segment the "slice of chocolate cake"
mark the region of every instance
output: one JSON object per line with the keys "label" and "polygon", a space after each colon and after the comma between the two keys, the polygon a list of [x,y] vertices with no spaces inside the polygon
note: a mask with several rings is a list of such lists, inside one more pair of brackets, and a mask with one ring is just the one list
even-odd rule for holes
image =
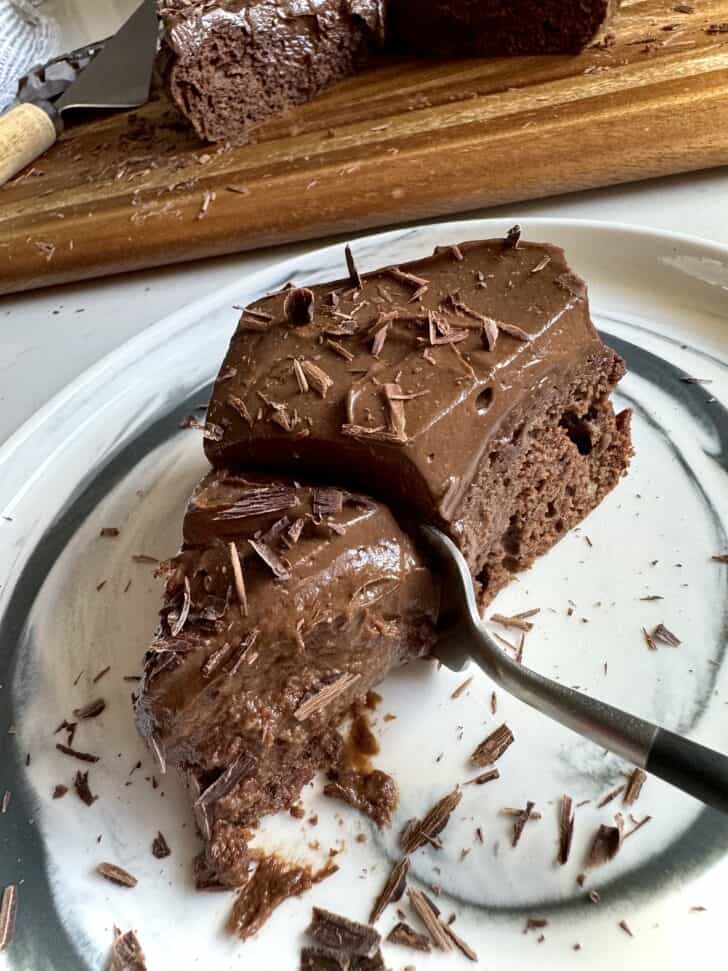
{"label": "slice of chocolate cake", "polygon": [[625,370],[621,358],[601,341],[591,321],[585,284],[568,269],[562,250],[550,245],[520,242],[517,228],[507,238],[439,248],[430,258],[360,276],[353,265],[349,280],[277,293],[258,301],[243,313],[219,377],[208,412],[205,449],[213,465],[274,468],[356,486],[412,518],[429,521],[448,531],[467,557],[484,605],[517,572],[527,567],[598,504],[624,473],[631,453],[628,412],[615,416],[608,397]]}
{"label": "slice of chocolate cake", "polygon": [[355,71],[383,41],[383,0],[198,0],[160,0],[159,7],[164,27],[167,81],[175,103],[204,140],[242,145],[260,123],[292,106],[309,100],[329,85]]}
{"label": "slice of chocolate cake", "polygon": [[[317,769],[334,767],[341,755],[342,739],[337,729],[345,715],[390,668],[430,650],[438,604],[437,588],[413,545],[384,506],[365,497],[330,487],[313,488],[294,484],[292,480],[217,471],[208,476],[193,495],[184,522],[184,548],[169,565],[161,628],[147,655],[137,710],[137,724],[160,760],[186,773],[198,825],[206,843],[203,878],[237,886],[245,882],[250,861],[246,845],[249,833],[262,815],[291,807]],[[396,790],[387,776],[376,771],[362,784],[377,804],[368,808],[383,823],[394,808]]]}
{"label": "slice of chocolate cake", "polygon": [[394,44],[426,54],[437,54],[452,57],[467,55],[562,54],[577,53],[588,44],[617,8],[620,0],[390,0],[388,11],[390,32]]}

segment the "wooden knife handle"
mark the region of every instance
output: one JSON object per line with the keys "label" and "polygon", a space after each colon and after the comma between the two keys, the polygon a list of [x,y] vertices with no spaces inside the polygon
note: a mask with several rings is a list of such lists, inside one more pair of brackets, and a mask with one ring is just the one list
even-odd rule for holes
{"label": "wooden knife handle", "polygon": [[53,122],[46,112],[31,103],[19,105],[0,117],[0,186],[50,148],[56,140],[57,133]]}

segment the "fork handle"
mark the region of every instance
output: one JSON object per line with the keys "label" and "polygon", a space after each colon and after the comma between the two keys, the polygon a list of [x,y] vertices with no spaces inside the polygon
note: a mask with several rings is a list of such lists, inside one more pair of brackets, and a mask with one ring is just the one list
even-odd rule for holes
{"label": "fork handle", "polygon": [[500,650],[483,627],[479,625],[471,630],[467,645],[474,660],[495,680],[516,697],[562,724],[714,808],[728,814],[728,757],[638,717],[553,681],[517,663]]}

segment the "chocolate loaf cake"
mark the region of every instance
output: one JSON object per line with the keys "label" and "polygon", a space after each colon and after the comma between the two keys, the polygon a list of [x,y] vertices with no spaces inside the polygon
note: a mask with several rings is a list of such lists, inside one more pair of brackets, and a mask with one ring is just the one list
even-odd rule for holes
{"label": "chocolate loaf cake", "polygon": [[185,0],[160,0],[159,7],[164,28],[167,82],[174,101],[203,140],[243,144],[258,124],[292,106],[309,100],[330,84],[352,73],[366,61],[371,51],[381,45],[384,35],[383,0],[229,0],[189,2]]}
{"label": "chocolate loaf cake", "polygon": [[[206,849],[200,870],[205,879],[236,886],[245,882],[249,864],[247,837],[262,815],[291,807],[317,769],[334,767],[343,752],[338,726],[353,705],[395,665],[427,653],[433,642],[433,627],[438,607],[437,589],[417,550],[384,506],[365,497],[332,487],[311,488],[264,476],[240,475],[221,470],[210,474],[195,491],[184,520],[184,548],[169,565],[161,628],[147,655],[137,714],[138,728],[161,758],[185,772]],[[396,803],[396,789],[389,777],[375,770],[360,782],[369,798],[368,811],[383,824]]]}
{"label": "chocolate loaf cake", "polygon": [[537,54],[562,54],[577,53],[590,42],[617,8],[620,0],[494,0],[390,0],[388,11],[391,39],[394,44],[423,53],[454,57],[466,55],[493,56]]}
{"label": "chocolate loaf cake", "polygon": [[520,242],[516,229],[507,238],[440,248],[430,258],[360,276],[355,269],[349,280],[275,294],[257,302],[243,313],[209,404],[205,448],[210,461],[218,466],[269,467],[350,484],[450,533],[467,558],[484,605],[517,572],[527,567],[600,502],[623,474],[630,456],[629,413],[615,416],[608,397],[625,370],[620,357],[603,344],[590,321],[586,285],[568,269],[562,250],[552,246]]}
{"label": "chocolate loaf cake", "polygon": [[608,397],[625,369],[620,358],[603,344],[590,321],[585,284],[569,270],[560,248],[522,241],[516,227],[506,238],[442,247],[426,259],[361,275],[348,253],[348,279],[309,288],[290,288],[259,300],[244,311],[214,389],[204,435],[207,454],[216,468],[195,491],[184,520],[184,546],[169,568],[161,628],[147,655],[137,710],[138,726],[162,764],[173,764],[186,774],[206,848],[200,869],[200,882],[243,883],[251,861],[246,843],[260,816],[293,806],[303,785],[321,767],[333,775],[329,790],[386,824],[397,796],[393,782],[380,772],[357,778],[342,758],[341,722],[392,666],[427,653],[433,644],[439,602],[436,578],[412,539],[419,521],[435,523],[451,535],[468,559],[483,604],[594,508],[625,472],[631,453],[628,411],[615,416]]}

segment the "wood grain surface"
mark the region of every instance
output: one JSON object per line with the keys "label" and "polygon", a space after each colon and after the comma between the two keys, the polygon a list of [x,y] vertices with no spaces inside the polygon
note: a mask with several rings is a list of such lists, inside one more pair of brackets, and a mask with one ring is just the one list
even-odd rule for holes
{"label": "wood grain surface", "polygon": [[728,163],[728,0],[626,0],[606,39],[577,56],[454,61],[384,61],[260,130],[256,143],[236,149],[201,144],[161,94],[138,111],[99,118],[70,127],[49,153],[0,190],[0,294],[68,281],[382,225]]}

